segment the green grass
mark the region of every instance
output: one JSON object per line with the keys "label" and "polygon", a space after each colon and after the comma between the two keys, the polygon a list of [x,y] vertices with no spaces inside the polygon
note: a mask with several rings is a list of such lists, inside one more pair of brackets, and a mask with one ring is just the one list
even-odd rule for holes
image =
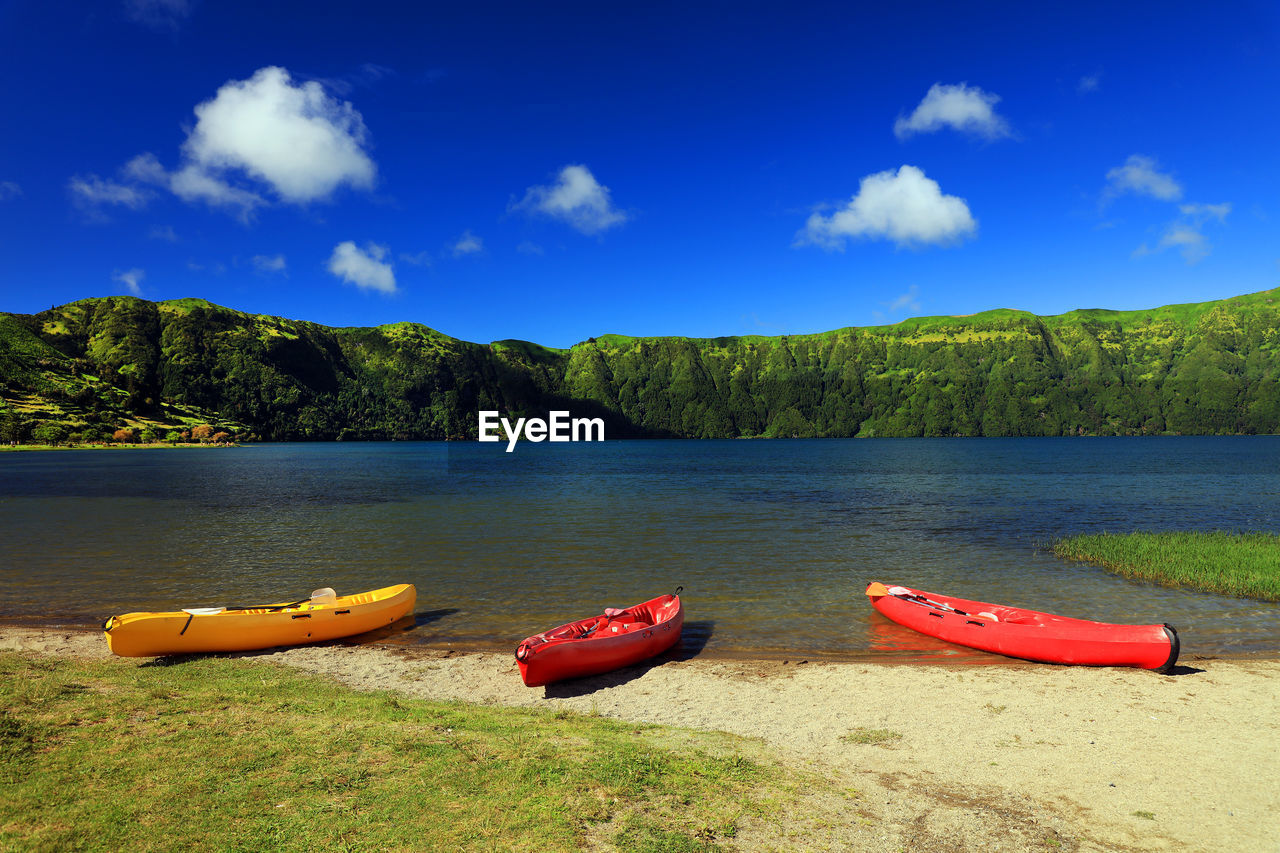
{"label": "green grass", "polygon": [[858,727],[839,737],[839,740],[846,743],[876,745],[891,743],[904,737],[901,733],[886,729],[870,729]]}
{"label": "green grass", "polygon": [[1057,540],[1053,547],[1054,554],[1067,559],[1096,563],[1122,576],[1165,585],[1232,596],[1280,602],[1280,536],[1268,533],[1239,534],[1216,531],[1079,535]]}
{"label": "green grass", "polygon": [[574,714],[422,701],[386,693],[359,692],[276,666],[219,658],[191,659],[164,667],[128,661],[90,662],[0,653],[0,849],[45,850],[405,850],[577,850],[585,844],[617,845],[626,850],[709,850],[737,834],[742,817],[778,815],[800,796],[797,775],[759,755],[756,745],[730,736],[624,723]]}

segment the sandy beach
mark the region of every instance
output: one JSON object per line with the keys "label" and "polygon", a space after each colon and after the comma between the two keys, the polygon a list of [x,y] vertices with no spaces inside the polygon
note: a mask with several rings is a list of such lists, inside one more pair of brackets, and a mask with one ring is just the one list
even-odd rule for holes
{"label": "sandy beach", "polygon": [[[360,690],[391,690],[423,698],[564,709],[632,721],[724,731],[752,738],[788,763],[837,780],[853,795],[832,803],[811,796],[800,812],[750,826],[733,842],[739,849],[936,850],[1106,850],[1280,851],[1280,660],[1186,658],[1172,676],[1127,669],[1093,669],[1022,664],[955,666],[695,659],[671,660],[547,688],[524,688],[510,655],[374,645],[329,645],[266,652],[243,657],[322,673]],[[0,647],[66,656],[107,657],[106,645],[96,633],[0,626]]]}

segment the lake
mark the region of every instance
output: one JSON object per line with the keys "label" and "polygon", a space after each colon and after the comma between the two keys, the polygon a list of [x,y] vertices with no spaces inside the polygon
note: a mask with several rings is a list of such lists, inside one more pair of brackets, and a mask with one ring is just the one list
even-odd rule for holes
{"label": "lake", "polygon": [[386,641],[463,648],[512,648],[525,636],[610,606],[624,606],[684,586],[686,652],[790,658],[983,659],[893,626],[873,612],[862,592],[870,579],[1104,621],[1175,624],[1186,656],[1280,652],[1280,606],[1135,583],[1050,554],[1053,538],[1080,532],[1148,530],[1280,530],[1280,437],[1105,438],[662,441],[538,444],[423,443],[264,444],[222,449],[113,450],[0,454],[0,618],[44,625],[88,625],[125,611],[295,600],[324,585],[343,594],[406,581],[418,585],[417,623]]}

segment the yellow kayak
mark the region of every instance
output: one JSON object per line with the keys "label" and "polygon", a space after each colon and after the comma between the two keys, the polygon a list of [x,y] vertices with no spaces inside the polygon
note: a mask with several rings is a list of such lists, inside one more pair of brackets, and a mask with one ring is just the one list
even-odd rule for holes
{"label": "yellow kayak", "polygon": [[317,590],[308,598],[297,602],[241,608],[193,608],[170,612],[136,612],[108,618],[103,627],[109,649],[118,656],[140,657],[176,654],[243,651],[320,642],[355,635],[392,624],[413,610],[417,589],[411,584],[400,584],[366,592],[339,597],[329,588]]}

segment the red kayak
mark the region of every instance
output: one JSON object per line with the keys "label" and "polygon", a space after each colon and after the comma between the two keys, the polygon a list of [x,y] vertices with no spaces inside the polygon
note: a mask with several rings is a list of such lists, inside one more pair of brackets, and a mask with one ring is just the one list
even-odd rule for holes
{"label": "red kayak", "polygon": [[680,638],[683,622],[683,611],[677,588],[676,594],[667,594],[625,609],[607,608],[602,615],[576,621],[530,637],[519,644],[515,653],[522,679],[527,686],[533,687],[567,679],[599,674],[628,666],[658,655],[673,646]]}
{"label": "red kayak", "polygon": [[1179,655],[1179,638],[1171,625],[1123,625],[1076,619],[1030,610],[963,599],[873,582],[865,590],[875,610],[894,622],[938,639],[988,652],[1040,662],[1102,666],[1130,666],[1167,672],[1174,666]]}

